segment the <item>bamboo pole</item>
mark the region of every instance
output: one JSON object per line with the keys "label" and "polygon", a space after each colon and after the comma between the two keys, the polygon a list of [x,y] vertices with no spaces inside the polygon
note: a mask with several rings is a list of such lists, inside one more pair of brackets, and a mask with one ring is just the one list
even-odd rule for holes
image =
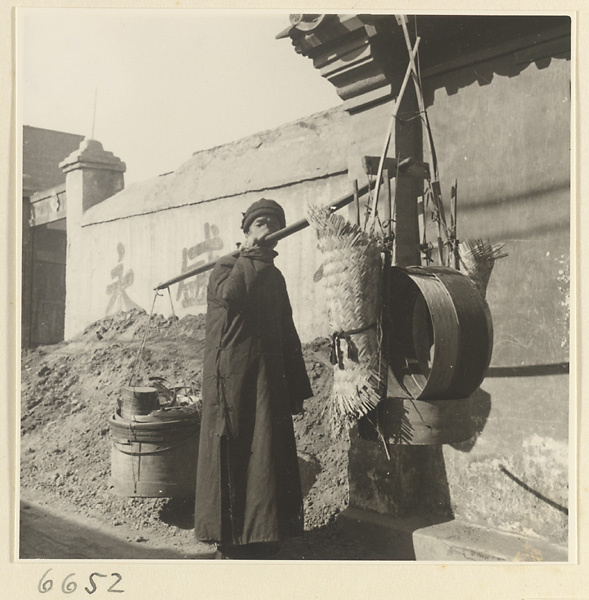
{"label": "bamboo pole", "polygon": [[[438,233],[437,240],[440,266],[445,264],[444,243],[442,239],[442,227],[447,237],[447,231],[445,213],[441,195],[441,190],[433,139],[425,106],[417,64],[415,62],[416,53],[412,52],[410,36],[408,30],[408,20],[406,15],[397,16],[397,21],[402,28],[406,45],[409,55],[410,66],[420,112],[423,116],[427,127],[432,166],[434,171],[433,176],[433,182],[431,182],[432,199],[436,212],[436,217]],[[415,40],[419,40],[418,36]]]}
{"label": "bamboo pole", "polygon": [[413,69],[413,59],[417,54],[420,41],[420,37],[417,37],[413,50],[410,53],[410,62],[408,66],[399,92],[395,100],[391,117],[386,135],[384,144],[379,164],[376,181],[377,181],[373,207],[370,215],[370,219],[366,222],[366,229],[369,231],[376,217],[376,213],[380,188],[380,183],[384,166],[385,159],[388,151],[393,129],[396,122],[397,114]]}
{"label": "bamboo pole", "polygon": [[[157,291],[168,288],[172,285],[183,280],[207,271],[213,268],[220,258],[190,270],[160,284],[153,289]],[[327,207],[331,213],[349,204],[366,193],[373,185],[367,184],[359,188],[355,187],[354,192],[343,196]],[[302,219],[268,236],[267,241],[272,242],[280,240],[293,234],[309,226],[307,219]],[[237,257],[239,254],[239,249],[222,257],[224,258],[231,257]]]}

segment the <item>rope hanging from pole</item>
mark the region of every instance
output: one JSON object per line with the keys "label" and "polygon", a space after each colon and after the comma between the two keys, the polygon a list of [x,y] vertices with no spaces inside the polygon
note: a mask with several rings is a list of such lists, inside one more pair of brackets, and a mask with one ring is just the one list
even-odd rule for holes
{"label": "rope hanging from pole", "polygon": [[180,343],[179,320],[175,311],[171,293],[169,286],[167,289],[169,297],[172,316],[175,326],[175,330],[177,341],[178,346],[180,349],[180,357],[182,365],[182,376],[184,388],[187,392],[190,392],[191,396],[194,397],[196,396],[192,384],[188,385],[187,381],[186,372],[187,359],[185,354]]}
{"label": "rope hanging from pole", "polygon": [[161,295],[158,290],[156,290],[154,296],[147,324],[146,324],[141,344],[139,350],[138,354],[138,358],[135,363],[129,382],[129,386],[132,386],[133,382],[136,378],[137,373],[143,362],[143,353],[147,337],[150,327],[151,323],[156,300],[157,300],[157,297]]}
{"label": "rope hanging from pole", "polygon": [[[155,290],[150,312],[145,328],[140,346],[138,351],[138,355],[131,374],[128,385],[132,387],[134,382],[137,382],[137,378],[144,361],[144,351],[148,334],[151,328],[155,306],[158,296],[162,296],[159,290]],[[188,383],[186,367],[187,363],[186,356],[182,349],[180,342],[179,319],[176,314],[169,286],[167,289],[170,302],[171,316],[174,323],[177,344],[180,349],[180,356],[182,367],[182,381],[183,387],[192,398],[196,397],[193,385]],[[173,390],[168,390],[164,387],[160,388],[156,380],[163,380],[158,377],[150,377],[150,386],[154,386],[160,391],[164,390],[167,393],[173,391],[173,398],[172,405],[175,403],[177,390],[182,388],[175,387]]]}

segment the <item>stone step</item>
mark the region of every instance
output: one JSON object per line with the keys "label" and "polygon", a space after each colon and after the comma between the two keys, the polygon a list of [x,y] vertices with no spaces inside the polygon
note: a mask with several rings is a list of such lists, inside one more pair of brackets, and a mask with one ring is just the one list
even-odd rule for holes
{"label": "stone step", "polygon": [[455,520],[422,528],[413,532],[413,541],[416,560],[427,561],[496,561],[519,562],[568,562],[568,552],[566,547],[558,546],[540,538],[512,534]]}
{"label": "stone step", "polygon": [[558,546],[542,539],[506,533],[456,520],[449,521],[430,516],[418,515],[402,518],[396,518],[356,508],[349,507],[338,518],[338,522],[351,537],[352,535],[371,557],[378,556],[377,560],[418,561],[440,561],[445,562],[466,561],[535,562],[567,562],[567,547]]}

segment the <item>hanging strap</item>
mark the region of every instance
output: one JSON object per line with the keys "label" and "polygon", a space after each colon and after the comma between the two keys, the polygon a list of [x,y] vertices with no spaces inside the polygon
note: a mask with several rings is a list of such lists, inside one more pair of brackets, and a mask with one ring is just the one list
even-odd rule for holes
{"label": "hanging strap", "polygon": [[148,332],[150,328],[151,323],[155,304],[157,297],[160,295],[158,290],[156,290],[154,296],[149,316],[148,322],[146,325],[142,341],[139,350],[138,355],[138,359],[136,360],[134,368],[129,381],[129,386],[132,386],[133,381],[136,380],[137,373],[143,362],[143,353],[145,345]]}
{"label": "hanging strap", "polygon": [[344,370],[343,357],[343,353],[341,347],[341,339],[345,340],[347,344],[347,357],[354,362],[359,362],[359,356],[357,347],[350,336],[357,334],[362,333],[376,327],[376,322],[367,326],[352,330],[334,332],[331,336],[331,350],[330,361],[332,365],[338,365],[340,369]]}
{"label": "hanging strap", "polygon": [[[129,386],[132,386],[133,382],[137,380],[137,375],[143,363],[144,350],[148,333],[150,329],[156,301],[158,296],[162,295],[156,288],[147,324],[143,336],[133,371],[129,380]],[[169,286],[165,289],[167,289],[169,297],[172,315],[174,322],[175,332],[181,358],[183,387],[193,396],[195,395],[193,386],[187,384],[186,371],[186,367],[187,361],[180,342],[180,335],[177,315],[176,315]]]}

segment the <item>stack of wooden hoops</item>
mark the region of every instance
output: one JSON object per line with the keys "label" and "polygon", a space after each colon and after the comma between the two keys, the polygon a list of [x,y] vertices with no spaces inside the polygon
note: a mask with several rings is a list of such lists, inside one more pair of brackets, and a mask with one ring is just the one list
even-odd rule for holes
{"label": "stack of wooden hoops", "polygon": [[490,362],[493,344],[493,327],[488,305],[469,277],[449,267],[400,267],[390,268],[385,351],[390,365],[387,393],[388,402],[383,404],[379,418],[385,437],[393,443],[414,444],[434,444],[457,443],[470,439],[475,433],[474,423],[471,418],[469,398],[481,384]]}

